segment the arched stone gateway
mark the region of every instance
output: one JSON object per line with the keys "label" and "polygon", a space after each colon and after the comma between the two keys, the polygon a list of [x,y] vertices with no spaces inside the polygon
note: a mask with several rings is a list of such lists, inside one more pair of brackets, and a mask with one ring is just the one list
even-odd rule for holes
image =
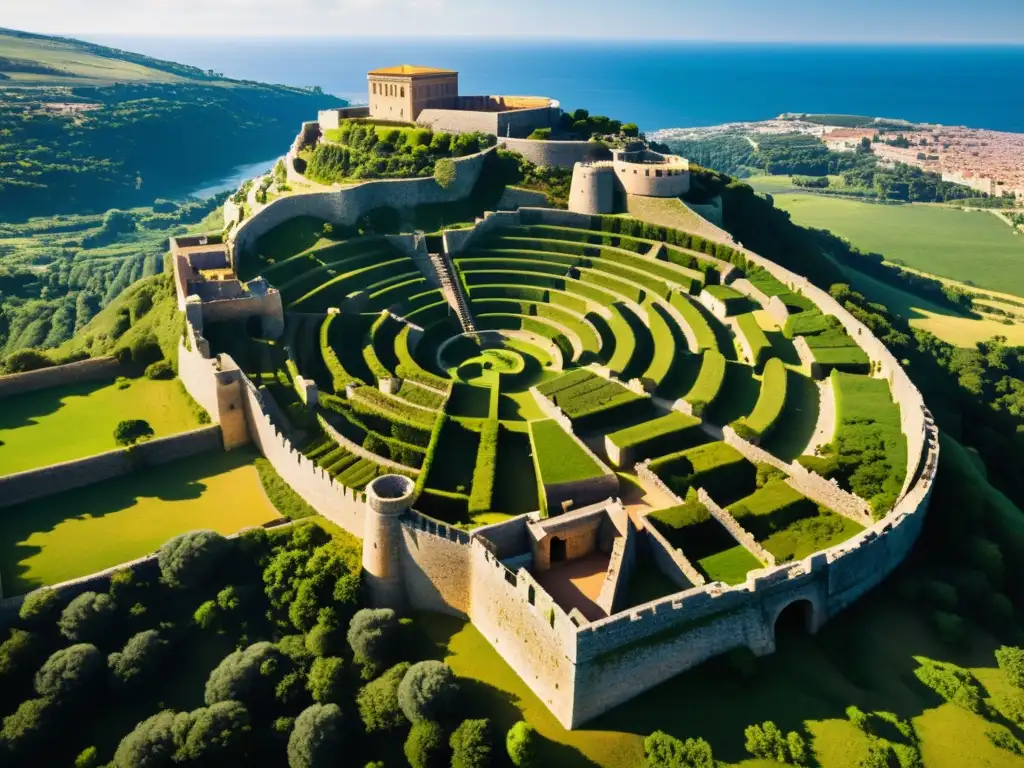
{"label": "arched stone gateway", "polygon": [[778,608],[771,623],[772,634],[777,644],[780,635],[788,631],[801,630],[814,635],[823,623],[820,613],[813,599],[809,597],[800,597]]}

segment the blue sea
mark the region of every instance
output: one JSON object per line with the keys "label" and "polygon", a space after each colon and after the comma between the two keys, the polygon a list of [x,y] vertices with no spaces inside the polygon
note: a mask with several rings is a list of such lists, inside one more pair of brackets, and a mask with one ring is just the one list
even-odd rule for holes
{"label": "blue sea", "polygon": [[557,98],[567,110],[581,107],[625,121],[636,121],[644,131],[771,118],[782,112],[846,113],[1024,132],[1024,46],[824,46],[738,43],[458,40],[245,38],[241,39],[96,36],[94,41],[218,71],[232,77],[296,85],[320,85],[324,90],[360,104],[366,101],[366,71],[378,66],[411,63],[458,69],[461,93],[541,95]]}

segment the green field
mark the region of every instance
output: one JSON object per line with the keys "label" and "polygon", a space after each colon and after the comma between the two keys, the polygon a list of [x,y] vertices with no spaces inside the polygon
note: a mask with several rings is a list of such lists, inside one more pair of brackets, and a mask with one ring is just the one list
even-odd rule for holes
{"label": "green field", "polygon": [[125,390],[115,383],[91,382],[47,389],[0,399],[0,476],[92,455],[117,448],[112,434],[119,421],[132,418],[145,419],[153,428],[157,437],[188,431],[199,426],[187,397],[177,380],[159,381],[142,378],[132,380]]}
{"label": "green field", "polygon": [[148,554],[175,535],[194,529],[212,529],[227,534],[280,517],[265,495],[250,451],[218,452],[200,455],[7,509],[0,518],[0,570],[4,596],[23,593],[39,586],[56,583],[94,572]]}
{"label": "green field", "polygon": [[1014,235],[1010,228],[988,212],[971,212],[928,204],[882,205],[808,194],[779,194],[774,197],[776,207],[787,210],[797,225],[826,229],[847,239],[860,250],[881,253],[887,260],[929,273],[986,288],[1024,296],[1024,238]]}
{"label": "green field", "polygon": [[819,765],[828,768],[856,768],[867,753],[868,738],[845,718],[844,708],[853,703],[866,710],[888,709],[911,719],[921,739],[924,764],[930,768],[962,768],[966,766],[1022,768],[1024,759],[996,749],[982,733],[993,726],[979,716],[940,701],[913,677],[914,655],[952,661],[971,668],[994,694],[1006,686],[995,669],[990,639],[977,643],[969,654],[950,654],[904,606],[874,598],[843,613],[814,638],[797,631],[780,635],[776,654],[755,661],[755,674],[744,677],[721,658],[670,680],[571,732],[563,728],[472,624],[433,614],[421,614],[416,621],[428,634],[435,654],[473,684],[464,683],[474,716],[491,718],[502,733],[518,719],[527,719],[544,738],[540,765],[567,768],[634,768],[643,764],[643,738],[658,728],[680,738],[703,737],[711,743],[716,759],[729,766],[770,768],[780,763],[750,759],[744,749],[744,727],[770,719],[785,731],[801,729],[812,746]]}

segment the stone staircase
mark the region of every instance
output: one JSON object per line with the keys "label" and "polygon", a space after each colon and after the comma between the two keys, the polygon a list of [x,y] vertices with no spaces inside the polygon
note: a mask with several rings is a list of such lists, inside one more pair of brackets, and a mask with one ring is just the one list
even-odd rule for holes
{"label": "stone staircase", "polygon": [[429,254],[430,261],[437,276],[442,291],[448,302],[455,310],[464,332],[471,333],[476,331],[474,320],[460,283],[455,274],[453,266],[447,254],[440,252]]}

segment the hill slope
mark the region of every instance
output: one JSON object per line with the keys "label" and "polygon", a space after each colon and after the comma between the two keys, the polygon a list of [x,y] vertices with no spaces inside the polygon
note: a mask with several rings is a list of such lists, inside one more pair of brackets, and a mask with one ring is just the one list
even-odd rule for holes
{"label": "hill slope", "polygon": [[97,212],[110,208],[148,204],[158,197],[178,197],[198,183],[246,162],[254,162],[284,151],[302,120],[309,119],[317,110],[346,103],[315,88],[307,89],[234,80],[195,68],[84,42],[0,29],[0,207],[6,217]]}

